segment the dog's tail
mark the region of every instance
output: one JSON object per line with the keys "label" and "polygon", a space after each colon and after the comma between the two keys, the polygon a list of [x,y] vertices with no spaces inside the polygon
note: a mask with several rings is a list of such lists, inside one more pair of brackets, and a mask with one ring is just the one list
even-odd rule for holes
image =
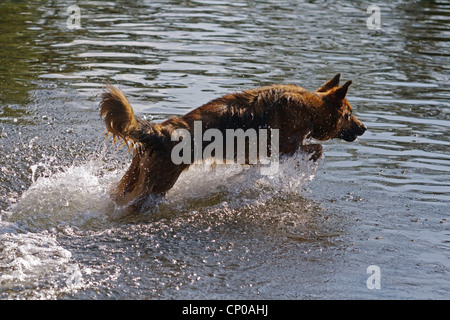
{"label": "dog's tail", "polygon": [[113,135],[114,141],[116,136],[122,138],[129,148],[128,142],[131,140],[132,144],[139,140],[140,125],[134,114],[133,110],[124,93],[119,89],[112,86],[109,86],[106,91],[102,95],[102,100],[100,103],[100,116],[104,119],[107,131]]}

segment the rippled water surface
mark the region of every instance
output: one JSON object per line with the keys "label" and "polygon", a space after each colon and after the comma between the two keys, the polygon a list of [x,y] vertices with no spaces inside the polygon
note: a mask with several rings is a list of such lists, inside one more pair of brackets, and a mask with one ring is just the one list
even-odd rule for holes
{"label": "rippled water surface", "polygon": [[[366,24],[369,2],[351,1],[132,1],[78,1],[81,29],[69,29],[67,8],[74,2],[36,0],[23,2],[1,1],[0,10],[0,299],[56,299],[386,299],[449,298],[450,232],[449,228],[450,180],[450,58],[450,4],[446,1],[379,1],[381,30],[369,30]],[[353,80],[348,97],[356,115],[369,130],[353,144],[336,140],[323,142],[325,157],[316,165],[303,161],[301,153],[283,160],[277,176],[260,176],[256,167],[248,170],[232,167],[214,171],[199,164],[184,174],[162,202],[145,213],[121,217],[108,195],[128,165],[131,156],[123,150],[115,151],[111,141],[105,141],[104,125],[99,118],[98,103],[105,83],[117,84],[127,94],[137,114],[156,121],[184,113],[222,94],[272,83],[293,83],[312,91],[339,71],[344,80]],[[366,284],[370,264],[381,268],[381,289],[369,290]]]}

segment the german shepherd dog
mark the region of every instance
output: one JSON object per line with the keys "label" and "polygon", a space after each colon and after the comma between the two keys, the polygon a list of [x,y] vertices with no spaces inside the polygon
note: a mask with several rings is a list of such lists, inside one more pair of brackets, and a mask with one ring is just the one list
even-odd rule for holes
{"label": "german shepherd dog", "polygon": [[174,163],[171,158],[172,149],[178,143],[171,138],[175,130],[184,129],[193,134],[195,121],[201,121],[203,130],[214,128],[223,133],[228,129],[251,128],[257,130],[263,128],[278,129],[279,145],[278,154],[292,154],[299,149],[308,154],[310,160],[315,161],[322,156],[322,148],[320,144],[305,144],[311,138],[321,141],[338,138],[351,142],[366,131],[366,127],[352,114],[352,109],[346,97],[351,80],[339,87],[339,73],[312,93],[296,85],[272,85],[225,95],[209,102],[180,117],[172,117],[161,123],[152,123],[146,120],[136,118],[129,102],[121,90],[111,86],[103,93],[100,105],[100,115],[104,119],[108,134],[121,138],[133,149],[133,157],[130,166],[111,196],[119,206],[131,205],[133,209],[138,209],[150,194],[163,195],[174,185],[181,173],[189,167],[189,163]]}

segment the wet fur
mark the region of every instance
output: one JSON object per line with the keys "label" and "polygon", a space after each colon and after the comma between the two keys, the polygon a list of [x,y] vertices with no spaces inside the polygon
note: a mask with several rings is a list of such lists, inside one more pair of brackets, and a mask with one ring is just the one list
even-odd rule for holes
{"label": "wet fur", "polygon": [[[279,154],[291,154],[300,149],[309,154],[311,160],[316,161],[322,154],[321,144],[303,144],[310,138],[322,141],[334,138],[339,138],[349,141],[353,141],[366,130],[365,126],[355,118],[346,97],[351,81],[347,81],[343,86],[339,86],[340,75],[338,74],[312,93],[296,85],[273,85],[225,95],[195,109],[181,117],[173,117],[161,123],[152,123],[135,117],[132,107],[121,90],[111,86],[103,93],[99,111],[109,133],[124,140],[133,150],[133,158],[130,166],[113,193],[113,197],[119,205],[131,205],[136,209],[151,194],[164,194],[171,189],[181,173],[188,168],[188,164],[174,164],[171,159],[171,150],[179,141],[171,141],[172,132],[177,129],[186,129],[194,136],[194,121],[201,121],[203,125],[202,132],[211,128],[219,129],[223,133],[228,129],[249,129],[270,128],[279,129]],[[210,143],[204,142],[203,148]]]}

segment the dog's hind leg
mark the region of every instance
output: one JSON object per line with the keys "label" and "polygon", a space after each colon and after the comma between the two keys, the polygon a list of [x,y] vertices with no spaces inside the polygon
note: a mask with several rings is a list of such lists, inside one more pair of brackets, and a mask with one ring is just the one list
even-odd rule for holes
{"label": "dog's hind leg", "polygon": [[118,186],[113,193],[113,197],[116,203],[121,206],[131,203],[133,210],[139,210],[144,202],[148,199],[150,195],[164,196],[166,192],[172,188],[180,175],[188,166],[184,164],[177,165],[173,163],[165,152],[154,148],[150,148],[144,151],[138,149],[134,151],[132,163],[120,182]]}
{"label": "dog's hind leg", "polygon": [[111,196],[115,201],[118,205],[123,205],[130,201],[129,200],[133,198],[140,174],[141,153],[135,149],[133,153],[133,158],[129,168],[128,169],[111,195]]}

